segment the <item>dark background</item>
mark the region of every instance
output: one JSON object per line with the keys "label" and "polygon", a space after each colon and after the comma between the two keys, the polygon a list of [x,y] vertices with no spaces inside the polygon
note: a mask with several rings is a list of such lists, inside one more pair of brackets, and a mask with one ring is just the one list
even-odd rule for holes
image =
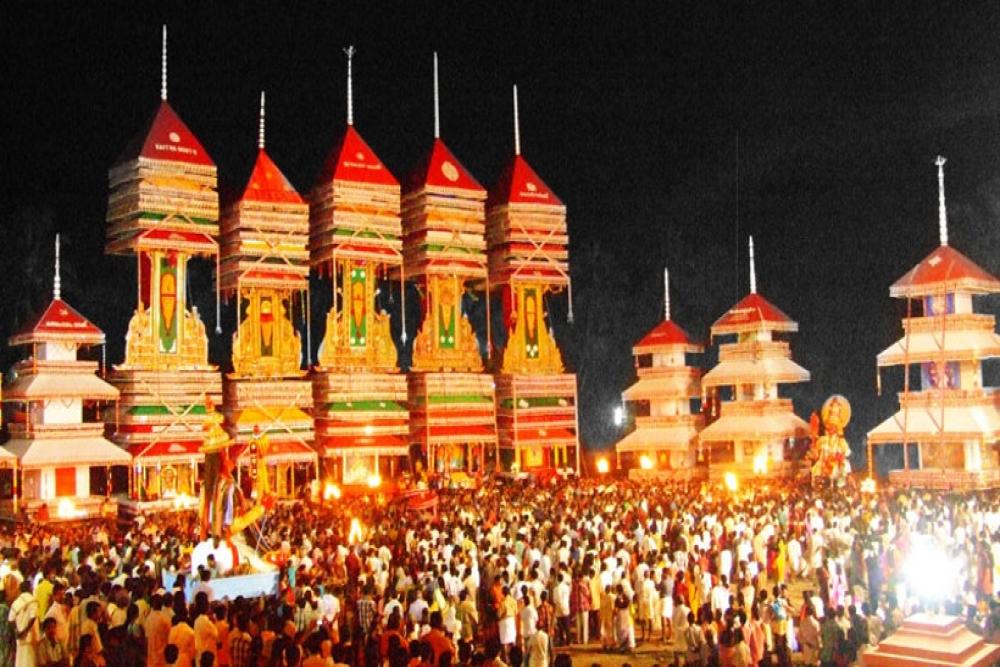
{"label": "dark background", "polygon": [[[998,270],[1000,195],[1000,18],[997,3],[769,3],[744,1],[709,3],[196,3],[78,3],[6,2],[0,10],[0,218],[4,269],[0,274],[0,334],[5,338],[50,298],[53,233],[64,233],[64,297],[108,333],[108,361],[122,360],[125,329],[135,302],[135,262],[103,255],[107,168],[158,104],[161,22],[170,25],[170,102],[216,160],[222,189],[242,187],[254,157],[259,90],[268,91],[268,150],[298,189],[306,193],[344,123],[345,45],[355,44],[355,124],[393,173],[402,178],[428,150],[432,139],[431,52],[440,51],[443,137],[473,175],[490,187],[512,152],[510,85],[520,84],[523,154],[568,206],[576,320],[565,324],[565,299],[552,302],[550,315],[568,365],[579,374],[581,437],[590,448],[609,446],[620,433],[610,422],[618,395],[634,378],[630,345],[662,317],[662,266],[671,267],[673,318],[702,340],[712,322],[747,291],[746,234],[756,236],[759,291],[802,325],[792,340],[795,358],[812,372],[812,382],[789,391],[803,417],[834,392],[848,396],[855,412],[848,435],[860,464],[865,432],[895,411],[902,371],[887,371],[881,400],[875,393],[875,354],[900,336],[905,304],[888,298],[888,286],[937,246],[936,153],[946,155],[951,243],[992,273]],[[211,265],[202,261],[190,288],[210,331],[214,325]],[[212,336],[212,360],[224,366],[235,315],[223,309],[224,336]],[[318,345],[329,286],[314,280],[313,346]],[[995,314],[998,301],[985,298],[977,305]],[[5,368],[19,353],[2,350]]]}

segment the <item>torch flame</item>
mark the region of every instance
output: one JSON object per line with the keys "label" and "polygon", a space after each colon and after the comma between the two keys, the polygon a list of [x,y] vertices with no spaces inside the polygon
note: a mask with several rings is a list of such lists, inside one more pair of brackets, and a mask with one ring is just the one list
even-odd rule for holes
{"label": "torch flame", "polygon": [[329,499],[339,500],[341,497],[341,489],[335,484],[329,481],[324,488],[324,492],[323,496],[324,500],[331,500]]}
{"label": "torch flame", "polygon": [[596,460],[596,468],[598,473],[603,475],[608,473],[610,469],[610,466],[607,458],[603,457]]}
{"label": "torch flame", "polygon": [[650,456],[644,454],[640,456],[639,462],[641,469],[646,470],[652,470],[654,467],[654,463]]}
{"label": "torch flame", "polygon": [[363,530],[361,525],[359,519],[355,517],[351,520],[348,538],[349,544],[355,544],[363,540]]}
{"label": "torch flame", "polygon": [[734,492],[737,490],[738,483],[737,476],[732,472],[727,472],[724,476],[724,481],[725,485],[729,491]]}

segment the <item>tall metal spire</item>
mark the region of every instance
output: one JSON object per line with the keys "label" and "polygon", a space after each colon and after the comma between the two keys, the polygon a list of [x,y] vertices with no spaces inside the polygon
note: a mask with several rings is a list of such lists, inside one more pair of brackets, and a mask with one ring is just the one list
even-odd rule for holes
{"label": "tall metal spire", "polygon": [[750,293],[757,293],[757,287],[755,263],[754,250],[754,244],[752,234],[749,238],[749,255],[750,277]]}
{"label": "tall metal spire", "polygon": [[352,68],[352,61],[355,50],[354,46],[352,45],[343,50],[347,57],[347,123],[349,126],[353,125],[353,91]]}
{"label": "tall metal spire", "polygon": [[514,131],[514,135],[515,155],[520,155],[521,151],[520,140],[519,113],[518,92],[516,83],[513,87],[513,109]]}
{"label": "tall metal spire", "polygon": [[55,257],[54,270],[53,293],[53,299],[61,299],[61,286],[60,263],[60,236],[58,233],[55,238]]}
{"label": "tall metal spire", "polygon": [[162,42],[161,65],[161,100],[167,100],[167,27],[164,23],[162,27]]}
{"label": "tall metal spire", "polygon": [[940,246],[946,246],[949,244],[948,239],[947,214],[946,207],[944,179],[944,166],[947,159],[939,155],[935,161],[938,171],[939,199],[939,226]]}
{"label": "tall metal spire", "polygon": [[439,86],[438,63],[437,51],[433,53],[433,78],[434,108],[434,135],[435,139],[440,138],[440,125],[439,102]]}
{"label": "tall metal spire", "polygon": [[668,270],[665,266],[664,271],[664,319],[668,322],[671,318],[670,294],[669,291],[669,277]]}
{"label": "tall metal spire", "polygon": [[260,102],[259,121],[258,144],[259,149],[265,149],[265,92],[261,90]]}

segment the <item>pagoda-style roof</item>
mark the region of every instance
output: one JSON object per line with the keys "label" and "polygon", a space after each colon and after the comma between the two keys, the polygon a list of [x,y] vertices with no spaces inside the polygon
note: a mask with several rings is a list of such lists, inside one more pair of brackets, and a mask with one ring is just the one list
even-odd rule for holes
{"label": "pagoda-style roof", "polygon": [[83,346],[100,345],[105,342],[104,333],[72,307],[59,298],[54,298],[40,316],[32,321],[9,339],[8,343],[12,346],[51,342],[70,342]]}
{"label": "pagoda-style roof", "polygon": [[[803,437],[809,433],[809,425],[790,410],[779,412],[765,412],[761,414],[752,414],[746,411],[741,414],[724,415],[701,431],[700,439],[705,442],[732,441],[764,441],[779,438]],[[727,407],[730,403],[723,405],[723,410]]]}
{"label": "pagoda-style roof", "polygon": [[120,395],[118,389],[98,377],[94,374],[96,364],[92,362],[48,362],[43,360],[36,362],[38,369],[34,372],[19,374],[15,381],[4,388],[4,400],[41,401],[60,399],[80,399],[117,401]]}
{"label": "pagoda-style roof", "polygon": [[436,138],[431,150],[407,179],[406,188],[408,192],[416,191],[422,188],[430,188],[472,191],[481,194],[485,194],[485,189],[468,171],[458,160],[440,138]]}
{"label": "pagoda-style roof", "polygon": [[141,158],[189,163],[203,166],[214,167],[215,163],[199,141],[166,100],[162,100],[156,111],[129,143],[123,152],[115,162],[116,166]]}
{"label": "pagoda-style roof", "polygon": [[870,431],[867,436],[869,443],[878,444],[931,441],[943,438],[948,442],[974,440],[991,443],[1000,438],[1000,409],[995,401],[968,405],[955,403],[940,405],[929,404],[925,407],[904,407]]}
{"label": "pagoda-style roof", "polygon": [[324,163],[316,182],[315,187],[321,187],[332,181],[343,181],[366,184],[398,187],[399,183],[352,125],[348,125],[345,132],[338,142],[334,145]]}
{"label": "pagoda-style roof", "polygon": [[689,335],[678,325],[671,320],[664,320],[651,330],[638,342],[633,347],[633,355],[650,354],[663,349],[673,349],[682,348],[686,352],[695,353],[704,352],[703,346],[691,342]]}
{"label": "pagoda-style roof", "polygon": [[712,325],[711,332],[713,336],[736,334],[759,330],[768,330],[786,332],[794,332],[798,330],[798,326],[796,322],[758,293],[752,292],[732,307]]}
{"label": "pagoda-style roof", "polygon": [[554,206],[563,206],[563,202],[551,190],[522,156],[518,154],[507,164],[494,188],[490,191],[487,202],[487,206],[493,206],[507,204],[524,204]]}
{"label": "pagoda-style roof", "polygon": [[941,245],[890,287],[891,297],[905,298],[957,292],[983,294],[1000,292],[1000,281],[953,247],[946,245]]}
{"label": "pagoda-style roof", "polygon": [[787,357],[771,357],[753,360],[747,359],[732,359],[722,360],[702,377],[702,383],[704,387],[739,385],[749,383],[790,383],[807,382],[810,378],[810,372]]}
{"label": "pagoda-style roof", "polygon": [[622,398],[627,401],[654,400],[692,398],[698,397],[702,394],[698,368],[684,366],[656,367],[641,370],[659,372],[640,375],[638,381],[623,391]]}
{"label": "pagoda-style roof", "polygon": [[877,363],[879,367],[899,365],[907,363],[913,364],[940,361],[978,361],[983,359],[1000,357],[1000,336],[991,330],[971,329],[951,329],[932,331],[915,331],[897,341],[877,355]]}
{"label": "pagoda-style roof", "polygon": [[83,436],[72,434],[67,437],[60,437],[13,439],[4,444],[5,451],[17,457],[21,466],[27,468],[57,466],[70,466],[131,465],[132,457],[128,452],[102,437],[94,436]]}
{"label": "pagoda-style roof", "polygon": [[614,446],[617,452],[667,451],[678,451],[687,453],[691,445],[698,436],[698,430],[693,423],[674,426],[648,426],[640,427],[628,434]]}
{"label": "pagoda-style roof", "polygon": [[305,201],[276,165],[264,148],[259,148],[254,166],[240,200],[272,204],[305,204]]}

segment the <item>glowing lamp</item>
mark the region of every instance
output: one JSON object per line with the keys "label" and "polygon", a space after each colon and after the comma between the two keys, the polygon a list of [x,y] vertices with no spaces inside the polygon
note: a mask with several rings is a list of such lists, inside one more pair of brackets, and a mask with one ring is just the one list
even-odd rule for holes
{"label": "glowing lamp", "polygon": [[327,482],[324,488],[324,492],[323,496],[324,500],[339,500],[341,497],[341,489],[335,484],[331,482]]}
{"label": "glowing lamp", "polygon": [[84,511],[78,510],[72,500],[63,497],[58,504],[56,514],[58,518],[69,519],[81,517],[86,514]]}
{"label": "glowing lamp", "polygon": [[724,476],[724,483],[727,489],[732,492],[736,492],[738,485],[738,480],[736,475],[732,472],[727,472]]}
{"label": "glowing lamp", "polygon": [[876,492],[876,483],[874,478],[869,477],[861,481],[860,487],[860,491],[863,493],[872,494]]}
{"label": "glowing lamp", "polygon": [[652,470],[654,467],[654,463],[650,456],[643,454],[645,455],[641,455],[639,460],[640,468],[644,470]]}
{"label": "glowing lamp", "polygon": [[929,536],[916,535],[903,566],[903,572],[905,580],[916,596],[928,601],[942,601],[956,589],[955,573],[959,570],[958,564],[951,560],[945,550],[933,542]]}
{"label": "glowing lamp", "polygon": [[349,543],[353,545],[363,540],[363,530],[361,525],[359,519],[355,517],[351,520],[348,538]]}
{"label": "glowing lamp", "polygon": [[608,473],[610,470],[609,460],[605,457],[597,458],[596,464],[596,468],[598,473],[603,475]]}
{"label": "glowing lamp", "polygon": [[753,473],[762,475],[767,474],[767,456],[766,452],[762,452],[754,456],[753,461]]}
{"label": "glowing lamp", "polygon": [[374,489],[380,486],[382,481],[380,476],[378,473],[374,473],[368,476],[366,481],[368,487]]}
{"label": "glowing lamp", "polygon": [[364,427],[363,431],[366,436],[371,436],[373,433],[373,427],[369,424]]}
{"label": "glowing lamp", "polygon": [[622,426],[624,422],[624,408],[621,406],[615,406],[613,413],[613,422],[616,427]]}

